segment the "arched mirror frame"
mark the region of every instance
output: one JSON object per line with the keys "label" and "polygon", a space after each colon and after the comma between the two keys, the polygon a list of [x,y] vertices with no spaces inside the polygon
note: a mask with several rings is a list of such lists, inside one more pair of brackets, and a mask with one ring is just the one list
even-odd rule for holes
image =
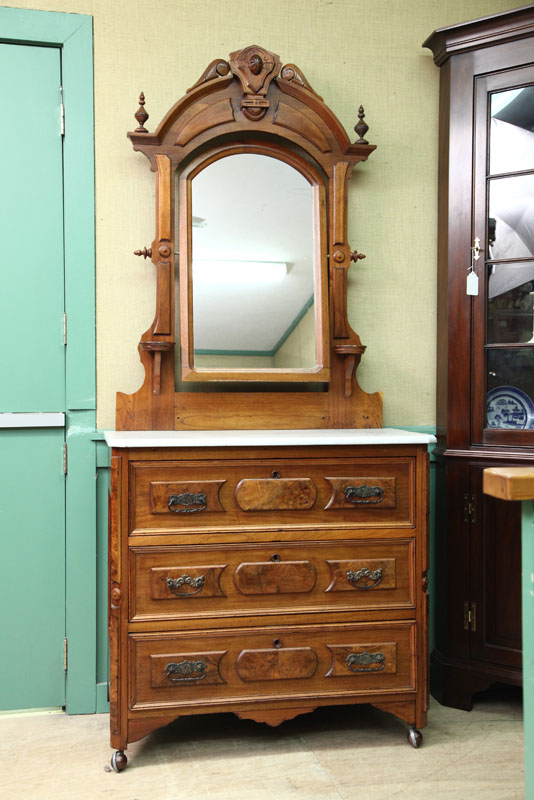
{"label": "arched mirror frame", "polygon": [[[347,239],[347,189],[354,165],[366,159],[376,147],[367,143],[362,107],[355,129],[360,138],[353,145],[335,115],[309,85],[301,71],[291,63],[283,67],[278,56],[256,45],[230,54],[229,61],[213,60],[193,87],[172,107],[153,134],[144,127],[148,118],[143,94],[135,117],[139,124],[136,130],[128,134],[134,148],[146,154],[156,175],[156,236],[152,246],[135,252],[151,259],[156,268],[156,314],[152,326],[142,335],[139,350],[145,370],[145,382],[135,394],[117,393],[117,430],[374,428],[382,426],[382,393],[367,394],[360,388],[355,374],[365,348],[347,321],[347,268],[362,255],[350,249]],[[312,172],[325,177],[327,204],[319,204],[320,227],[316,238],[327,251],[327,262],[322,257],[319,283],[322,324],[316,331],[321,346],[325,347],[321,379],[326,391],[292,391],[290,382],[287,391],[225,391],[223,382],[220,391],[175,392],[174,256],[177,240],[191,235],[188,222],[186,231],[175,231],[175,176],[219,147],[260,145],[278,153],[277,157],[301,159]],[[217,380],[237,380],[230,370],[227,377],[218,373]],[[180,314],[187,318],[187,309],[182,304]],[[185,363],[186,379],[192,365]],[[190,291],[190,280],[183,293]]]}
{"label": "arched mirror frame", "polygon": [[[330,352],[329,348],[330,332],[328,309],[328,272],[326,218],[326,181],[317,168],[297,153],[284,149],[278,144],[259,141],[250,141],[237,144],[219,144],[193,159],[179,174],[179,255],[181,378],[186,381],[234,380],[245,381],[328,382],[330,378]],[[313,201],[315,343],[316,367],[312,369],[287,368],[253,369],[207,369],[194,367],[193,315],[192,236],[192,200],[193,180],[201,171],[221,158],[247,153],[267,156],[284,162],[298,171],[311,184]],[[260,202],[261,198],[251,198],[250,213],[254,214],[254,201]]]}

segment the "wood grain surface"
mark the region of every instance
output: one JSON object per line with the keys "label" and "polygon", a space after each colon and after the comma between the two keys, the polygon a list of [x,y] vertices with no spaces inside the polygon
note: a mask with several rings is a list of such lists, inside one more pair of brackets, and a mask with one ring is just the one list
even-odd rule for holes
{"label": "wood grain surface", "polygon": [[245,511],[290,510],[296,511],[307,510],[313,507],[317,496],[317,488],[310,478],[273,479],[263,478],[261,479],[243,479],[237,484],[235,492],[236,501],[241,509]]}

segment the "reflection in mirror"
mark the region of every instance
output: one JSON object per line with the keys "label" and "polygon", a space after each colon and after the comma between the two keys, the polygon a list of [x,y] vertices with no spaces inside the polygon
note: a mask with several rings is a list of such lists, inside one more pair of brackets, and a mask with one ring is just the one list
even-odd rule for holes
{"label": "reflection in mirror", "polygon": [[532,258],[534,254],[534,174],[490,179],[489,189],[488,240],[491,260],[499,260],[521,258]]}
{"label": "reflection in mirror", "polygon": [[316,368],[314,296],[314,253],[313,194],[311,185],[301,173],[285,162],[258,153],[244,153],[227,156],[208,165],[192,180],[192,242],[194,366],[198,369],[312,369]]}
{"label": "reflection in mirror", "polygon": [[534,261],[527,262],[494,264],[489,266],[488,287],[487,341],[490,344],[515,343],[534,343]]}
{"label": "reflection in mirror", "polygon": [[534,169],[534,86],[528,86],[509,90],[496,92],[491,95],[490,163],[490,173],[494,174]]}

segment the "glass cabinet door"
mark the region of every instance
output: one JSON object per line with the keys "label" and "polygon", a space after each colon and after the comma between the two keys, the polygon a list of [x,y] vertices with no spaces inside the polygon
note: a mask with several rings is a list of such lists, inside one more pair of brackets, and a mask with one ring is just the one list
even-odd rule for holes
{"label": "glass cabinet door", "polygon": [[475,108],[475,168],[473,246],[477,236],[480,240],[480,259],[474,262],[479,279],[479,294],[474,297],[473,358],[473,442],[529,443],[534,437],[534,68],[529,67],[478,79],[476,83]]}

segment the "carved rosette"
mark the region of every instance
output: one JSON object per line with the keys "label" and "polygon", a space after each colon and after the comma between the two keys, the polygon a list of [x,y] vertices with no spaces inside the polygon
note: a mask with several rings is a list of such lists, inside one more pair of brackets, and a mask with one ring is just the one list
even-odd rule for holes
{"label": "carved rosette", "polygon": [[266,97],[271,81],[278,76],[281,66],[281,61],[279,56],[260,47],[254,45],[230,54],[229,62],[232,73],[241,81],[244,95],[241,106],[242,111],[247,118],[253,121],[261,120],[265,115],[270,104]]}

